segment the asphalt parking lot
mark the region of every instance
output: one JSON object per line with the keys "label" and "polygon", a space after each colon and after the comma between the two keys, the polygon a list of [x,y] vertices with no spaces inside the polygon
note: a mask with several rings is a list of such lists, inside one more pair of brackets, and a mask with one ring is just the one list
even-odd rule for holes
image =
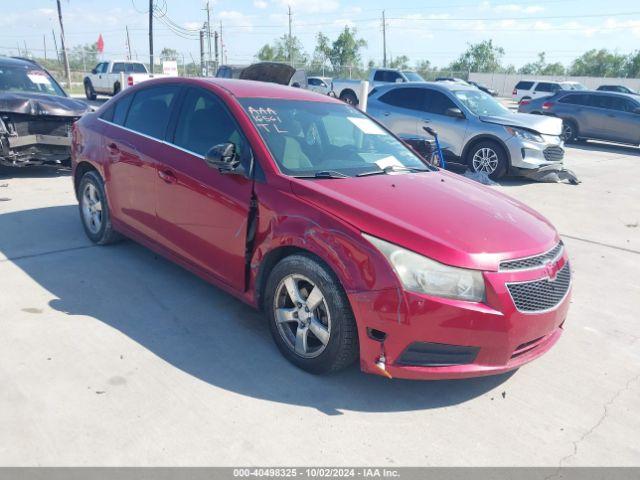
{"label": "asphalt parking lot", "polygon": [[575,274],[573,303],[562,339],[547,355],[511,374],[474,380],[429,382],[390,380],[360,373],[356,366],[334,376],[314,377],[296,369],[279,354],[260,315],[191,274],[130,241],[104,248],[90,245],[82,230],[68,172],[40,168],[0,172],[0,465],[442,465],[500,465],[572,466],[640,465],[640,335],[637,322],[640,309],[640,149],[589,144],[568,149],[566,164],[584,181],[578,186],[507,180],[498,188],[538,209],[556,225],[567,245]]}

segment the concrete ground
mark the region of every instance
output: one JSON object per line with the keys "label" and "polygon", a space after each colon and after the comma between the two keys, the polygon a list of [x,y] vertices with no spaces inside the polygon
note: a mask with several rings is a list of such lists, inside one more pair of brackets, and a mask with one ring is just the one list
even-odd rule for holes
{"label": "concrete ground", "polygon": [[424,382],[389,380],[360,373],[356,366],[334,376],[316,377],[297,370],[279,355],[259,314],[191,274],[130,241],[108,247],[93,247],[83,235],[68,173],[37,168],[0,175],[0,465],[461,465],[526,465],[551,466],[640,465],[640,331],[637,324],[640,307],[640,153],[639,149],[586,145],[569,149],[567,163],[584,181],[580,186],[505,181],[499,189],[528,203],[550,218],[564,237],[575,273],[574,297],[564,336],[548,354],[514,373],[498,377],[458,381]]}

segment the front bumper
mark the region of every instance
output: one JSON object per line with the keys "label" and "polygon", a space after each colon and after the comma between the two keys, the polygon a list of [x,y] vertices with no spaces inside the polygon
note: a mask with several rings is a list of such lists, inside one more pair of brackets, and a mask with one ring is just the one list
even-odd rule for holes
{"label": "front bumper", "polygon": [[511,161],[511,166],[516,169],[537,169],[541,167],[552,165],[557,166],[560,170],[563,166],[564,152],[564,143],[558,136],[542,135],[543,142],[542,143],[525,140],[519,137],[514,136],[508,139],[505,143],[507,147]]}
{"label": "front bumper", "polygon": [[[518,368],[548,351],[560,337],[569,306],[571,285],[560,302],[551,309],[540,312],[526,313],[517,309],[507,287],[509,283],[529,282],[545,278],[546,271],[542,268],[509,272],[485,272],[486,303],[475,303],[439,298],[395,289],[348,294],[358,324],[361,368],[364,372],[408,379],[452,379],[499,374]],[[448,365],[444,362],[436,362],[432,365],[406,365],[406,350],[417,342],[430,345],[439,344],[446,353],[447,348],[454,352],[450,358],[468,358],[461,363]],[[380,356],[384,356],[384,366],[381,370]],[[562,267],[567,260],[564,256],[559,262]]]}

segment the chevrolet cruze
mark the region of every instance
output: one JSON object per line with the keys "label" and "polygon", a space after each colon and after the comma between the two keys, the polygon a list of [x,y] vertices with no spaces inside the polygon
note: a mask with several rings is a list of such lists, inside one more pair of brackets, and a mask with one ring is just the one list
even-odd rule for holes
{"label": "chevrolet cruze", "polygon": [[275,343],[285,357],[299,367],[316,374],[336,371],[359,359],[362,371],[388,376],[418,379],[456,378],[500,373],[516,368],[546,352],[560,338],[569,304],[571,272],[565,248],[553,226],[539,214],[511,198],[452,173],[430,167],[388,131],[355,108],[334,99],[300,89],[241,80],[168,78],[150,81],[128,89],[76,123],[73,132],[73,179],[82,223],[88,237],[97,244],[108,244],[126,235],[264,312]]}

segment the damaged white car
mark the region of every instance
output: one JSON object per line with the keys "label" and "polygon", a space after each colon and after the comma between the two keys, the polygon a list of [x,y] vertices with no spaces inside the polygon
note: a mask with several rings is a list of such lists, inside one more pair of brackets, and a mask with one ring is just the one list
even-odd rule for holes
{"label": "damaged white car", "polygon": [[43,67],[28,59],[0,57],[0,165],[15,167],[50,164],[57,165],[66,165],[70,160],[71,126],[79,117],[91,109],[85,102],[70,98],[58,83]]}

